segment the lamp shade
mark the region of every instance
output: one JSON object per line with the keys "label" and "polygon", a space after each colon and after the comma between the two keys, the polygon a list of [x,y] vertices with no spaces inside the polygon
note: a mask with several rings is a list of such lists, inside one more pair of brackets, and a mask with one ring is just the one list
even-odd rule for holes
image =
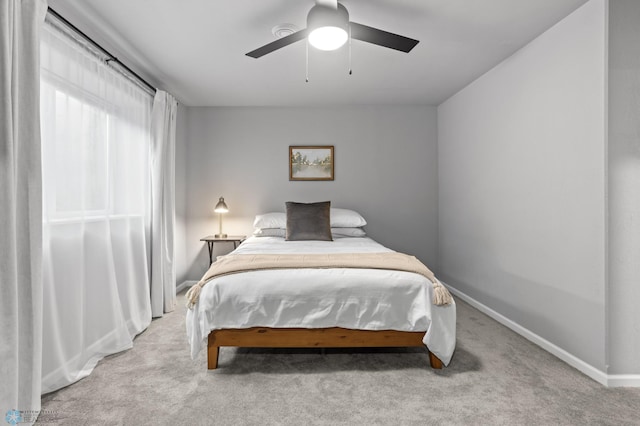
{"label": "lamp shade", "polygon": [[215,213],[227,213],[229,210],[225,202],[223,197],[220,197],[218,202],[215,207],[214,210]]}
{"label": "lamp shade", "polygon": [[227,234],[222,233],[222,214],[227,213],[228,213],[229,210],[225,202],[223,197],[220,197],[219,200],[214,209],[214,212],[219,214],[219,233],[215,234],[215,238],[227,238]]}
{"label": "lamp shade", "polygon": [[335,50],[341,47],[348,39],[348,32],[349,18],[348,11],[339,2],[336,9],[325,5],[319,4],[315,5],[309,12],[307,18],[307,27],[309,31],[308,41],[311,45],[321,50]]}

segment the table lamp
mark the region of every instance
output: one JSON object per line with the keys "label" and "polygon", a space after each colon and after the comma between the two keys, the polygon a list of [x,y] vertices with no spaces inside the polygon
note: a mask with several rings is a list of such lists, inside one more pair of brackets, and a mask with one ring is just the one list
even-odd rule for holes
{"label": "table lamp", "polygon": [[228,234],[224,234],[222,231],[222,216],[223,214],[228,212],[229,211],[223,197],[220,197],[219,200],[214,209],[214,212],[219,214],[219,233],[215,235],[215,238],[226,238]]}

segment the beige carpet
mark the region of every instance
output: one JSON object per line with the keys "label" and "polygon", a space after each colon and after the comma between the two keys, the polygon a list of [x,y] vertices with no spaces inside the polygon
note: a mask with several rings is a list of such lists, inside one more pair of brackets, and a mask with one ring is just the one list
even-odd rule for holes
{"label": "beige carpet", "polygon": [[133,349],[105,358],[88,378],[66,388],[44,396],[40,424],[57,425],[241,425],[381,424],[386,425],[640,425],[640,389],[605,388],[458,299],[458,342],[451,366],[441,371],[429,369],[427,352],[419,349],[357,350],[278,350],[221,348],[219,370],[207,371],[204,351],[196,361],[190,359],[185,330],[184,295],[180,295],[178,310],[152,323],[148,330],[137,338]]}

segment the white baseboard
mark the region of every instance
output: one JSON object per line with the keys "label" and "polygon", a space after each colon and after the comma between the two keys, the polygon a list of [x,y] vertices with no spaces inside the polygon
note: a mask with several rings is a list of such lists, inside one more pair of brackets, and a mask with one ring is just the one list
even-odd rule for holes
{"label": "white baseboard", "polygon": [[579,358],[545,339],[526,328],[479,302],[468,295],[443,282],[450,291],[456,296],[480,311],[549,352],[568,364],[602,385],[609,387],[640,387],[640,375],[631,374],[609,375],[587,363]]}
{"label": "white baseboard", "polygon": [[189,287],[191,287],[197,283],[197,281],[186,280],[176,287],[176,294],[180,293],[180,292]]}
{"label": "white baseboard", "polygon": [[608,375],[608,387],[640,387],[640,375],[636,374],[614,374],[612,375]]}

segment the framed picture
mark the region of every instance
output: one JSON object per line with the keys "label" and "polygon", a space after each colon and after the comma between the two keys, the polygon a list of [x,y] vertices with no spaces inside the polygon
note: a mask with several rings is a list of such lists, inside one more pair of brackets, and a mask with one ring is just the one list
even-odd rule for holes
{"label": "framed picture", "polygon": [[289,146],[289,181],[330,181],[334,180],[334,146]]}

